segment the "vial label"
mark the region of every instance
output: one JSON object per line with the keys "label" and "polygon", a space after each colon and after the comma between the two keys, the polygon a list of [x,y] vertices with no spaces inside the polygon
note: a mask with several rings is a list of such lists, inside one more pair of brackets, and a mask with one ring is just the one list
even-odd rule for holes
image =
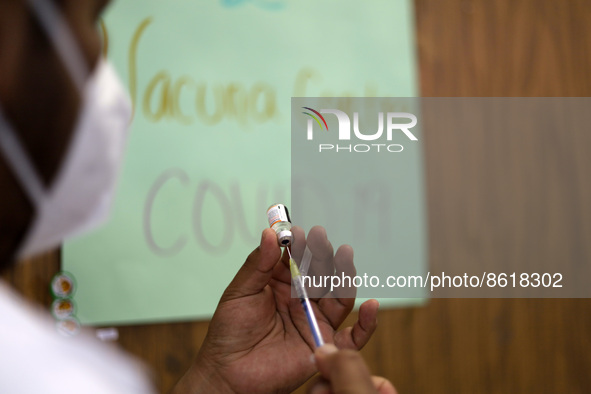
{"label": "vial label", "polygon": [[289,214],[286,207],[282,204],[277,204],[270,207],[267,212],[268,219],[270,227],[279,222],[290,222]]}

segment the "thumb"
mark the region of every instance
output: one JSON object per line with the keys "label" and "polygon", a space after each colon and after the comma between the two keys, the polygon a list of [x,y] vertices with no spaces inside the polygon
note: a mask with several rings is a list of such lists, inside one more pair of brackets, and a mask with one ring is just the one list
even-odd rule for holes
{"label": "thumb", "polygon": [[272,229],[268,228],[263,231],[260,244],[249,256],[223,294],[221,301],[226,301],[259,293],[269,282],[272,276],[274,267],[281,257],[281,253],[275,232]]}
{"label": "thumb", "polygon": [[359,352],[352,350],[338,350],[333,344],[326,344],[316,350],[315,357],[318,369],[323,378],[329,381],[332,392],[338,393],[343,392],[360,393],[367,394],[376,392],[368,367]]}

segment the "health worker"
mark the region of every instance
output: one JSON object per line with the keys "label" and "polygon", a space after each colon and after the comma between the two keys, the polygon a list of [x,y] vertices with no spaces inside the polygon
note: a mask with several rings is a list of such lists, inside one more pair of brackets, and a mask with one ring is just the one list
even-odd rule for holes
{"label": "health worker", "polygon": [[[100,56],[101,44],[96,28],[97,20],[108,0],[0,0],[0,268],[58,247],[64,239],[91,229],[104,222],[109,212],[124,150],[130,118],[130,100],[113,67]],[[250,393],[291,392],[319,371],[309,388],[312,392],[393,393],[394,389],[387,380],[371,376],[365,363],[357,351],[367,343],[376,327],[377,301],[371,300],[360,306],[358,322],[352,327],[337,330],[353,307],[354,299],[324,299],[313,304],[323,338],[331,344],[315,349],[299,300],[290,297],[289,272],[272,228],[262,232],[260,245],[252,252],[225,291],[211,321],[207,336],[194,362],[173,389],[172,393],[205,393],[228,392]],[[70,339],[59,335],[49,314],[26,302],[5,282],[0,281],[0,393],[151,393],[153,389],[147,373],[138,361],[84,332]]]}

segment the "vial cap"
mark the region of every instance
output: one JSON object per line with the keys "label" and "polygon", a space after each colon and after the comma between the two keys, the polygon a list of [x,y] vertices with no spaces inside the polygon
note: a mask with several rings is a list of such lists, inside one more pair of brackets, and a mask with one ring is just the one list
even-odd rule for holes
{"label": "vial cap", "polygon": [[278,240],[279,245],[282,246],[286,247],[291,246],[291,244],[293,240],[293,236],[291,231],[287,230],[282,230],[277,234]]}

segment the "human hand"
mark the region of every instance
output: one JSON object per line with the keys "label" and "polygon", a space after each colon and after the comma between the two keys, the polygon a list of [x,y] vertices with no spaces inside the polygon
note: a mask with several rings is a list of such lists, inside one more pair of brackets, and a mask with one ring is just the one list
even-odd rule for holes
{"label": "human hand", "polygon": [[397,392],[393,386],[387,379],[375,376],[371,376],[368,368],[359,352],[352,350],[338,350],[333,344],[326,344],[316,350],[315,355],[316,362],[320,375],[308,388],[308,394],[315,394],[349,393],[364,394],[396,394]]}
{"label": "human hand", "polygon": [[[267,229],[263,232],[260,246],[252,252],[222,296],[209,327],[208,333],[195,363],[175,388],[175,392],[213,392],[291,392],[317,371],[311,359],[315,344],[299,299],[291,296],[291,280],[288,255],[282,255],[274,230]],[[360,305],[358,322],[353,326],[337,331],[354,304],[354,298],[340,298],[338,293],[331,298],[310,299],[324,340],[344,349],[359,349],[365,345],[376,328],[378,303],[374,299]],[[314,227],[308,235],[310,249],[315,256],[330,256],[323,261],[331,260],[335,273],[345,272],[355,274],[352,263],[353,253],[349,246],[341,246],[334,255],[323,227]],[[293,227],[295,249],[302,248],[305,237],[302,228]]]}

